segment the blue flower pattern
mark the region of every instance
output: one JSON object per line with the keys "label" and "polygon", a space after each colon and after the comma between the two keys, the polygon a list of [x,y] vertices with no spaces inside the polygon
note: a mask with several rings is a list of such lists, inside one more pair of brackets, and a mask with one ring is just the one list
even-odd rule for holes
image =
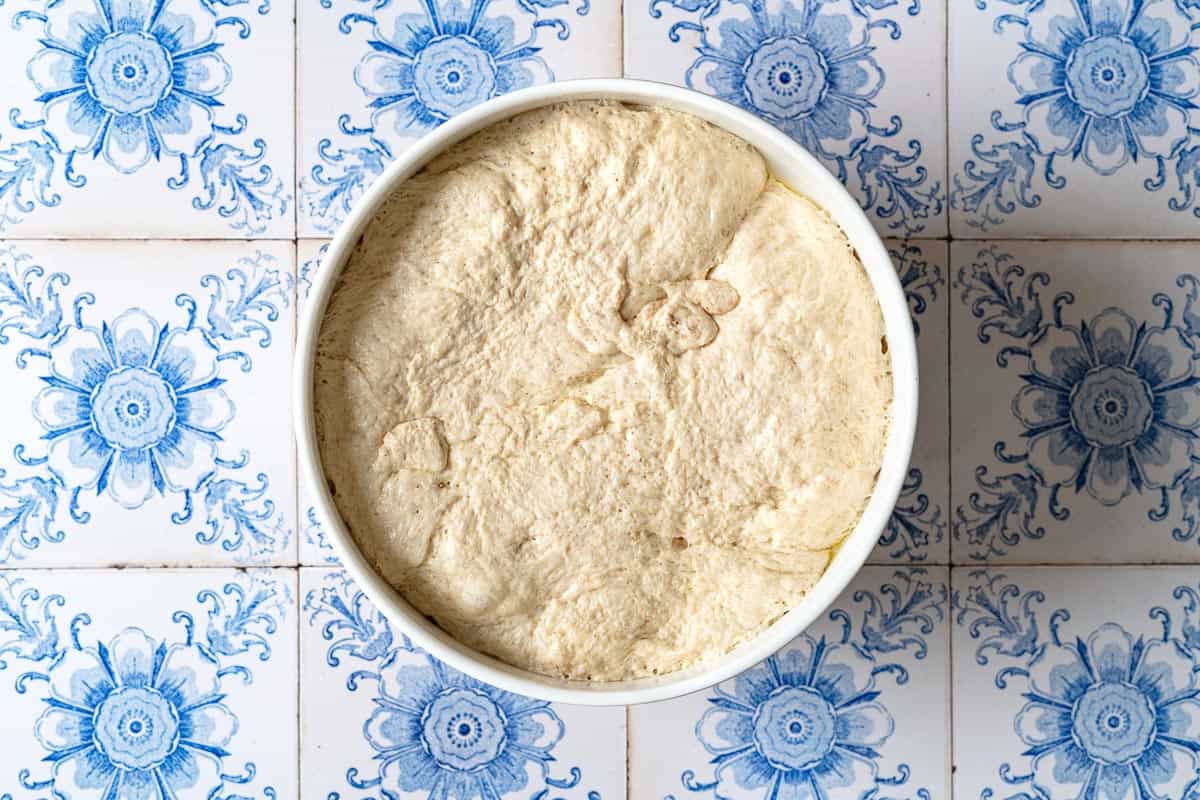
{"label": "blue flower pattern", "polygon": [[998,110],[991,115],[995,134],[1017,134],[1019,138],[992,142],[985,134],[976,134],[971,141],[973,155],[954,178],[951,205],[966,213],[967,224],[987,230],[999,225],[1019,207],[1036,208],[1043,202],[1036,181],[1053,191],[1065,188],[1068,181],[1054,170],[1057,158],[1080,162],[1102,177],[1117,174],[1129,164],[1140,161],[1154,165],[1157,174],[1144,182],[1148,191],[1164,189],[1170,171],[1177,175],[1179,195],[1168,200],[1170,210],[1192,210],[1197,178],[1192,166],[1200,149],[1193,138],[1195,129],[1189,120],[1200,94],[1200,61],[1196,59],[1195,8],[1169,0],[1005,0],[1019,7],[1019,13],[999,15],[995,26],[1020,25],[1024,38],[1008,69],[1008,79],[1016,92],[1015,108],[1009,116]]}
{"label": "blue flower pattern", "polygon": [[981,570],[970,573],[965,593],[955,600],[955,621],[977,642],[975,660],[981,667],[999,661],[994,683],[1001,690],[1020,690],[1024,703],[1013,720],[1013,731],[1030,766],[1028,772],[1003,763],[998,775],[1006,785],[1026,792],[1015,796],[1073,799],[1119,797],[1135,800],[1194,796],[1200,737],[1200,692],[1193,667],[1196,651],[1187,634],[1195,629],[1196,590],[1188,586],[1176,587],[1171,596],[1186,601],[1181,613],[1156,605],[1148,615],[1162,624],[1161,634],[1135,636],[1119,624],[1104,623],[1084,635],[1066,636],[1062,628],[1072,615],[1064,608],[1043,616],[1038,607],[1046,596],[1039,590],[1023,591],[1003,575]]}
{"label": "blue flower pattern", "polygon": [[217,358],[220,353],[201,330],[163,327],[143,311],[134,308],[101,327],[68,328],[50,347],[50,374],[42,379],[48,384],[34,400],[34,414],[47,432],[49,467],[63,484],[104,491],[126,508],[139,508],[155,491],[197,491],[216,469],[218,433],[234,415],[234,405],[221,387]]}
{"label": "blue flower pattern", "polygon": [[12,456],[17,465],[37,471],[31,476],[7,483],[0,468],[0,562],[20,558],[45,543],[60,543],[65,537],[63,515],[81,527],[91,520],[84,503],[87,496],[103,496],[120,507],[137,510],[153,497],[176,496],[183,502],[169,517],[174,526],[192,523],[199,502],[204,518],[196,539],[253,561],[280,552],[289,538],[285,518],[266,495],[270,481],[262,472],[249,482],[238,475],[249,464],[249,452],[227,450],[221,432],[235,415],[235,404],[224,389],[226,370],[252,371],[253,361],[237,344],[248,339],[264,349],[272,344],[271,327],[291,302],[292,278],[264,255],[244,260],[221,276],[208,275],[201,284],[210,291],[207,312],[201,318],[198,300],[184,293],[173,300],[182,320],[162,323],[143,308],[132,308],[109,321],[91,324],[84,318],[95,296],[81,292],[66,313],[59,290],[71,281],[65,273],[50,274],[17,251],[0,252],[0,334],[19,334],[28,344],[15,354],[18,367],[36,370],[44,386],[30,401],[32,414],[44,433],[38,440],[16,446]]}
{"label": "blue flower pattern", "polygon": [[1181,328],[1138,325],[1120,309],[1107,309],[1087,323],[1046,327],[1030,346],[1030,373],[1022,377],[1026,384],[1014,400],[1014,412],[1028,431],[1030,465],[1046,485],[1087,486],[1088,493],[1105,505],[1113,505],[1135,490],[1173,487],[1190,468],[1195,429],[1200,425],[1200,383],[1194,375],[1193,349]]}
{"label": "blue flower pattern", "polygon": [[709,709],[698,724],[697,733],[706,750],[720,761],[716,771],[718,796],[730,796],[736,787],[767,791],[768,796],[804,795],[829,798],[860,797],[863,786],[875,783],[879,750],[895,730],[893,718],[881,704],[865,700],[878,695],[874,685],[872,660],[850,645],[833,644],[803,635],[780,654],[736,678],[732,691],[718,688]]}
{"label": "blue flower pattern", "polygon": [[[886,74],[874,55],[873,32],[884,30],[895,40],[903,34],[894,19],[873,17],[872,13],[893,3],[870,3],[857,0],[707,0],[652,0],[648,5],[651,17],[661,18],[666,6],[683,15],[668,31],[669,41],[680,42],[685,33],[697,36],[696,58],[682,77],[687,87],[715,95],[769,121],[825,161],[840,179],[858,192],[864,207],[887,222],[888,228],[909,236],[926,230],[929,219],[942,213],[943,195],[939,182],[929,180],[927,168],[918,162],[923,151],[919,140],[909,140],[907,153],[887,143],[899,135],[903,124],[898,116],[883,122],[875,119],[875,100],[886,84]],[[908,14],[917,15],[921,7],[915,2]]]}
{"label": "blue flower pattern", "polygon": [[[358,666],[346,679],[346,689],[354,693],[367,681],[376,686],[375,707],[362,726],[362,734],[373,753],[375,777],[362,778],[357,767],[348,767],[345,779],[350,789],[377,790],[385,797],[416,793],[446,800],[487,800],[532,791],[531,798],[542,800],[552,792],[578,788],[584,776],[578,767],[572,767],[567,778],[556,777],[551,771],[554,749],[567,731],[563,721],[549,703],[508,693],[456,672],[412,645],[408,638],[394,633],[385,619],[340,569],[325,572],[321,587],[310,590],[303,601],[309,625],[317,628],[329,644],[324,662],[331,668],[341,668],[346,657]],[[599,792],[588,790],[587,800],[600,800]]]}
{"label": "blue flower pattern", "polygon": [[70,650],[48,670],[50,697],[34,731],[40,743],[50,752],[56,793],[68,798],[124,794],[131,797],[204,797],[219,780],[222,758],[229,754],[225,748],[236,731],[237,719],[222,702],[217,664],[194,646],[158,643],[138,628],[129,628],[119,634],[106,645]]}
{"label": "blue flower pattern", "polygon": [[189,8],[184,0],[162,3],[124,2],[107,5],[87,0],[62,0],[46,9],[46,39],[28,67],[28,75],[41,93],[37,99],[44,104],[45,133],[61,151],[99,155],[120,172],[134,172],[151,159],[167,155],[195,155],[214,134],[212,110],[233,74],[219,51],[214,15],[198,2]]}
{"label": "blue flower pattern", "polygon": [[[882,774],[883,749],[895,731],[895,721],[885,704],[886,691],[875,678],[889,672],[898,684],[907,683],[910,672],[899,657],[906,653],[918,663],[929,652],[925,638],[946,618],[947,587],[929,582],[926,570],[914,568],[894,573],[893,582],[884,583],[877,593],[861,589],[852,596],[862,609],[835,608],[828,617],[842,627],[840,641],[805,633],[769,659],[714,689],[708,707],[695,726],[695,735],[711,759],[713,779],[700,780],[694,770],[685,770],[680,779],[686,791],[712,794],[717,798],[748,797],[844,800],[881,796],[906,785],[912,770],[905,764],[897,765],[895,775]],[[921,799],[930,797],[925,787],[907,788]]]}
{"label": "blue flower pattern", "polygon": [[1046,272],[1028,272],[1008,255],[990,247],[979,252],[972,264],[958,269],[955,284],[971,314],[978,320],[976,336],[985,345],[1000,335],[1007,343],[996,352],[996,363],[1003,368],[1018,359],[1025,367],[1011,410],[1023,428],[1023,452],[1012,452],[1008,443],[998,440],[994,452],[1002,467],[1016,466],[1018,471],[992,475],[987,464],[976,468],[977,490],[956,510],[952,534],[976,560],[1004,554],[1023,540],[1042,538],[1046,529],[1035,521],[1040,508],[1060,522],[1071,517],[1062,493],[1085,494],[1103,506],[1116,506],[1133,493],[1157,495],[1160,503],[1148,513],[1152,521],[1165,519],[1173,504],[1183,508],[1183,526],[1171,534],[1181,542],[1195,537],[1199,527],[1193,485],[1194,445],[1200,433],[1200,380],[1195,371],[1199,330],[1193,310],[1200,284],[1193,275],[1179,275],[1175,285],[1185,290],[1182,313],[1176,314],[1176,300],[1166,293],[1155,294],[1153,302],[1164,311],[1161,323],[1135,319],[1119,308],[1107,308],[1074,324],[1065,317],[1075,299],[1071,292],[1059,292],[1047,307],[1041,293],[1052,281]]}
{"label": "blue flower pattern", "polygon": [[[198,172],[200,191],[191,204],[198,210],[216,209],[234,230],[257,234],[286,212],[290,201],[282,182],[264,162],[267,144],[259,137],[247,148],[230,140],[247,130],[245,114],[223,115],[223,96],[234,77],[218,35],[221,27],[237,28],[242,39],[250,37],[250,24],[241,17],[218,15],[212,2],[200,0],[49,0],[42,11],[21,11],[13,17],[17,31],[35,23],[40,26],[39,49],[27,64],[26,75],[36,91],[36,117],[23,119],[28,110],[13,108],[9,118],[18,133],[29,132],[34,137],[0,149],[0,231],[17,223],[38,208],[60,205],[62,194],[55,187],[78,189],[88,184],[76,158],[101,159],[117,173],[134,174],[151,162],[177,160],[179,174],[166,180],[167,189],[183,190]],[[258,8],[268,14],[269,2]]]}
{"label": "blue flower pattern", "polygon": [[[420,13],[388,13],[393,0],[376,0],[368,13],[344,13],[337,27],[348,36],[356,24],[370,25],[371,35],[352,77],[361,91],[369,125],[354,124],[352,113],[342,113],[337,120],[338,132],[352,141],[366,136],[367,145],[336,148],[332,138],[320,139],[318,149],[320,160],[301,181],[301,205],[318,231],[332,232],[384,166],[416,138],[466,109],[501,94],[554,80],[553,72],[540,55],[539,38],[552,32],[560,41],[570,38],[570,25],[552,9],[569,5],[568,0],[521,0],[510,14],[497,11],[495,0],[419,0]],[[578,16],[586,16],[591,5],[585,1],[575,7]],[[333,0],[319,0],[326,9],[333,7]]]}
{"label": "blue flower pattern", "polygon": [[[286,585],[267,574],[253,574],[223,585],[221,594],[254,599],[259,613],[246,616],[240,604],[215,603],[208,614],[208,640],[197,639],[196,615],[182,608],[169,616],[184,627],[180,638],[157,639],[140,627],[129,626],[107,639],[84,645],[83,635],[92,618],[86,611],[75,614],[65,626],[70,636],[60,638],[58,612],[68,602],[61,594],[43,596],[23,579],[0,577],[0,650],[31,667],[16,678],[15,691],[22,695],[41,685],[43,707],[30,732],[47,754],[43,760],[46,777],[38,778],[31,769],[20,770],[21,785],[29,791],[47,791],[65,800],[110,797],[151,800],[202,798],[213,800],[250,800],[245,795],[228,789],[246,784],[256,775],[254,762],[246,762],[244,772],[231,771],[229,761],[240,722],[228,699],[227,682],[236,674],[245,686],[253,681],[252,671],[236,657],[244,651],[211,634],[216,627],[261,642],[260,664],[271,657],[269,640],[278,629],[292,600]],[[265,800],[276,798],[274,787],[263,788]],[[219,593],[205,589],[196,600]]]}

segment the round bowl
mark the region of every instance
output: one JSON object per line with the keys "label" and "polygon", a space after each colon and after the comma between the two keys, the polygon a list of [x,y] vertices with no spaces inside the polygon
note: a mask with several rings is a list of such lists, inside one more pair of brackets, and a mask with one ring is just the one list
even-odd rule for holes
{"label": "round bowl", "polygon": [[[464,112],[427,134],[392,162],[359,200],[332,240],[299,320],[293,395],[300,478],[310,489],[315,512],[343,566],[380,611],[424,650],[452,667],[502,689],[550,701],[592,705],[624,705],[663,700],[702,690],[740,673],[779,650],[828,609],[864,563],[882,531],[897,500],[909,462],[916,425],[918,388],[915,338],[905,296],[884,245],[856,201],[817,160],[786,135],[747,112],[707,95],[663,84],[621,79],[596,79],[553,83],[503,95]],[[744,139],[760,151],[774,175],[824,208],[843,229],[872,282],[882,311],[894,379],[893,420],[876,486],[858,525],[839,546],[815,587],[791,610],[758,635],[723,656],[682,671],[648,678],[614,682],[567,681],[517,668],[462,645],[411,606],[366,560],[340,517],[327,488],[316,438],[313,403],[314,354],[326,304],[346,262],[377,208],[402,183],[448,147],[498,121],[551,103],[603,99],[670,108],[698,116]]]}

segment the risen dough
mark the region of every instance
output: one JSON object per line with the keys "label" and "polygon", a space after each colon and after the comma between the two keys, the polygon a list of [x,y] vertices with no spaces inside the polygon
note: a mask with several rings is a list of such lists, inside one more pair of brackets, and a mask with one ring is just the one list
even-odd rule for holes
{"label": "risen dough", "polygon": [[551,675],[607,681],[669,672],[720,655],[761,630],[804,596],[823,571],[832,549],[855,525],[875,482],[890,421],[891,379],[880,312],[868,279],[842,233],[823,211],[769,176],[761,156],[744,142],[688,114],[602,103],[576,103],[534,111],[488,129],[448,152],[397,191],[367,230],[328,306],[317,355],[316,409],[322,459],[338,508],[369,559],[414,605],[461,641],[515,665]]}

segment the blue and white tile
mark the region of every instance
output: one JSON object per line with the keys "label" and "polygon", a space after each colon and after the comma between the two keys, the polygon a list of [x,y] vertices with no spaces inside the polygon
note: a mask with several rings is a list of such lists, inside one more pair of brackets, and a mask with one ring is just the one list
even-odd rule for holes
{"label": "blue and white tile", "polygon": [[722,98],[768,120],[800,142],[844,182],[871,215],[882,235],[935,237],[946,235],[945,3],[902,0],[629,0],[625,5],[625,76],[686,86]]}
{"label": "blue and white tile", "polygon": [[1079,797],[1194,797],[1200,740],[1200,679],[1193,666],[1200,653],[1200,595],[1195,568],[1027,567],[953,570],[954,614],[953,639],[955,753],[954,796],[1072,800]]}
{"label": "blue and white tile", "polygon": [[950,151],[952,227],[955,237],[1191,237],[1200,232],[1200,113],[1195,101],[1200,94],[1200,10],[1194,2],[1101,0],[979,0],[950,3]]}
{"label": "blue and white tile", "polygon": [[[307,485],[302,479],[297,488],[299,533],[298,540],[299,562],[303,565],[324,565],[337,564],[338,560],[328,540],[324,529],[317,520]],[[320,267],[320,261],[328,246],[328,240],[304,239],[297,242],[298,280],[297,285],[299,310],[304,310],[314,276]]]}
{"label": "blue and white tile", "polygon": [[714,688],[676,700],[630,708],[630,795],[637,798],[700,797],[739,800],[791,797],[854,798],[948,798],[950,777],[948,569],[865,567],[832,610],[771,659]]}
{"label": "blue and white tile", "polygon": [[1200,481],[1195,444],[1200,425],[1200,377],[1197,373],[1200,322],[1194,246],[1180,243],[1010,242],[952,244],[952,482],[954,510],[952,553],[955,564],[981,560],[1038,563],[1200,562]]}
{"label": "blue and white tile", "polygon": [[316,800],[332,797],[473,798],[562,798],[566,800],[622,800],[625,796],[625,709],[553,705],[508,693],[470,679],[433,660],[389,624],[341,570],[307,568],[301,569],[301,762],[306,766],[299,797]]}
{"label": "blue and white tile", "polygon": [[6,76],[0,125],[0,234],[27,237],[121,237],[290,238],[294,232],[294,0],[167,0],[161,3],[100,4],[85,0],[16,0],[0,7],[0,73]]}
{"label": "blue and white tile", "polygon": [[295,564],[295,460],[288,408],[294,323],[294,245],[282,242],[79,242],[13,241],[0,248],[0,414],[7,423],[0,427],[0,564],[40,566]]}
{"label": "blue and white tile", "polygon": [[296,685],[298,677],[295,572],[282,570],[106,570],[7,570],[0,574],[0,743],[0,796],[17,800],[51,797],[163,797],[221,800],[268,800],[296,797],[298,735]]}
{"label": "blue and white tile", "polygon": [[505,92],[555,80],[620,76],[620,4],[607,0],[482,0],[472,4],[443,0],[300,0],[298,12],[298,48],[305,56],[299,64],[298,165],[299,230],[301,236],[328,236],[384,166],[421,136],[464,109]]}
{"label": "blue and white tile", "polygon": [[898,503],[876,549],[869,559],[871,563],[949,563],[949,474],[948,315],[948,246],[947,242],[914,240],[907,242],[888,240],[887,245],[907,296],[917,338],[921,374],[918,429],[909,471]]}

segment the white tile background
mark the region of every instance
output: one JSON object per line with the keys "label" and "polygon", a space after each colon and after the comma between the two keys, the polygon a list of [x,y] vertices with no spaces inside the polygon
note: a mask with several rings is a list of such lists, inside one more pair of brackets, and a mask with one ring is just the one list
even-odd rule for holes
{"label": "white tile background", "polygon": [[[1030,13],[1037,4],[828,0],[832,10],[869,16],[863,47],[884,80],[866,110],[876,130],[842,165],[849,189],[865,201],[911,292],[922,366],[920,429],[911,467],[922,475],[904,496],[885,543],[837,605],[888,642],[905,616],[903,598],[883,590],[911,562],[929,570],[925,581],[950,590],[956,606],[915,633],[929,646],[924,659],[879,649],[874,657],[908,667],[907,683],[884,671],[873,679],[895,728],[878,750],[876,776],[908,776],[897,785],[860,775],[832,797],[1023,797],[1003,779],[1027,769],[1013,725],[1022,701],[994,682],[1005,656],[980,664],[975,649],[993,631],[962,611],[980,568],[1044,599],[1030,618],[1013,597],[997,606],[997,622],[1017,643],[1033,618],[1044,638],[1050,610],[1067,609],[1070,634],[1084,637],[1107,621],[1150,637],[1162,629],[1148,614],[1155,605],[1168,608],[1179,645],[1200,659],[1194,615],[1171,589],[1195,581],[1192,568],[1105,565],[1200,562],[1198,536],[1173,533],[1200,511],[1200,487],[1174,486],[1165,513],[1149,516],[1161,501],[1154,491],[1135,491],[1113,507],[1066,487],[1059,492],[1070,518],[1051,515],[1045,486],[1012,483],[1004,497],[981,492],[975,471],[1030,477],[1022,465],[998,461],[996,441],[1019,453],[1023,430],[1011,409],[1023,372],[1019,354],[1003,369],[994,360],[1008,338],[980,342],[959,274],[991,246],[1027,270],[999,287],[1011,318],[1032,319],[1023,280],[1042,271],[1050,283],[1035,285],[1047,325],[1056,294],[1073,293],[1063,321],[1075,325],[1115,305],[1149,326],[1162,325],[1162,292],[1188,336],[1200,336],[1187,300],[1197,245],[1184,241],[1068,241],[1072,239],[1196,239],[1196,215],[1166,205],[1197,181],[1192,160],[1171,159],[1163,191],[1144,190],[1156,166],[1144,159],[1104,178],[1069,156],[1055,159],[1066,188],[1048,188],[1038,164],[1008,176],[1043,196],[1037,208],[1017,207],[986,232],[968,224],[973,215],[951,196],[977,133],[1020,144],[1020,133],[997,138],[989,114],[1019,119],[1008,71],[1023,35],[1020,23],[995,26],[1000,16]],[[73,165],[87,186],[67,186],[59,155],[44,186],[46,165],[21,161],[40,133],[0,116],[0,211],[20,218],[0,227],[3,243],[72,276],[63,301],[84,290],[97,294],[84,318],[98,322],[138,305],[162,321],[182,313],[176,294],[208,297],[198,280],[263,251],[296,281],[296,302],[336,220],[387,159],[371,152],[370,136],[342,133],[338,117],[369,125],[368,99],[353,78],[377,19],[385,32],[401,14],[420,14],[425,0],[273,0],[269,13],[233,0],[211,4],[213,14],[244,17],[252,32],[243,40],[235,23],[216,31],[233,74],[215,117],[248,116],[246,130],[227,139],[246,149],[261,136],[279,205],[253,229],[235,228],[214,209],[193,209],[193,197],[203,193],[199,159],[194,159],[189,187],[166,188],[179,163],[169,158],[126,176],[81,152]],[[119,510],[103,497],[83,498],[92,521],[78,526],[62,506],[54,523],[68,538],[0,562],[0,580],[20,580],[65,598],[59,621],[83,610],[93,617],[84,645],[135,624],[160,637],[177,635],[170,612],[187,608],[203,619],[199,592],[247,577],[234,566],[264,562],[290,591],[266,662],[249,656],[254,683],[226,680],[242,726],[231,749],[232,770],[254,760],[256,778],[222,794],[222,800],[299,797],[330,800],[382,798],[364,725],[374,706],[372,680],[350,692],[345,681],[369,662],[346,656],[336,668],[325,660],[334,640],[378,631],[371,610],[352,605],[332,630],[304,602],[338,574],[308,515],[305,487],[297,485],[287,409],[294,301],[271,326],[277,340],[267,349],[243,343],[255,362],[250,374],[229,363],[221,370],[238,410],[225,438],[252,454],[246,473],[266,473],[288,543],[250,560],[196,540],[194,529],[169,521],[179,498],[155,499],[135,511]],[[514,42],[528,38],[555,79],[622,75],[685,85],[689,68],[701,58],[699,25],[716,42],[723,22],[747,18],[749,4],[728,0],[496,0],[488,12],[512,16]],[[622,711],[555,707],[566,728],[547,773],[571,786],[531,785],[515,796],[544,800],[715,797],[714,765],[697,730],[712,690],[673,702]],[[0,799],[37,800],[51,791],[24,784],[49,773],[31,724],[41,709],[38,681],[17,694],[15,678],[26,669],[19,648],[37,628],[42,600],[0,610]],[[42,435],[28,408],[39,387],[35,371],[15,368],[16,344],[0,348],[0,533],[22,513],[13,447]],[[15,120],[36,120],[39,106],[24,67],[38,47],[40,0],[7,0],[0,10],[0,106],[19,109]],[[768,0],[764,37],[787,35],[774,27],[785,0]],[[219,205],[239,190],[208,165]],[[22,299],[0,285],[0,327]],[[925,212],[897,229],[890,202]],[[1004,541],[1005,554],[978,558],[979,540]],[[1039,795],[1027,787],[1029,798],[1072,800],[1076,795],[1056,787]],[[811,633],[839,637],[841,624],[826,618]],[[20,206],[39,194],[57,202]],[[735,796],[768,797],[762,787]],[[869,596],[881,603],[868,621]]]}

